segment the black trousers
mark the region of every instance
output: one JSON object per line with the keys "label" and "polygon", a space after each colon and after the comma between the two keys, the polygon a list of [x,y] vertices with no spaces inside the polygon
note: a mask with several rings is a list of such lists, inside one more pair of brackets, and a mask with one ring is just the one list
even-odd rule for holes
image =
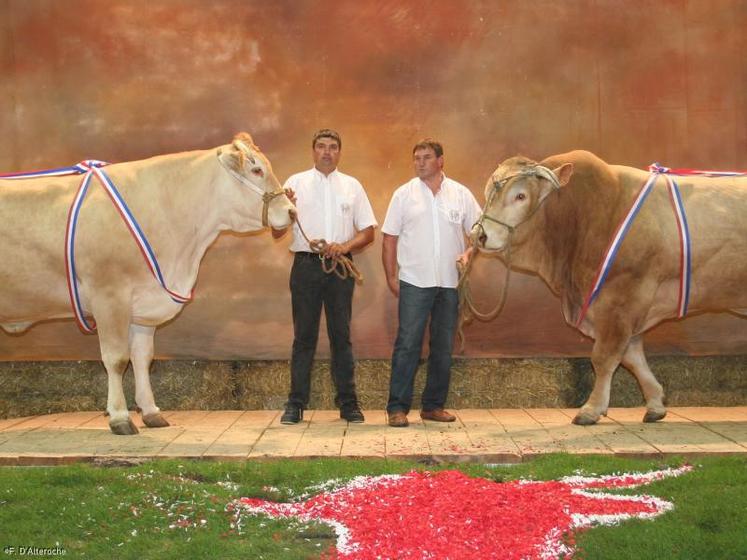
{"label": "black trousers", "polygon": [[340,279],[336,274],[323,272],[322,262],[317,254],[297,252],[295,256],[290,278],[294,335],[291,363],[291,389],[287,401],[305,408],[309,402],[312,364],[317,344],[322,306],[324,309],[331,354],[331,374],[336,390],[335,403],[338,407],[357,400],[354,378],[354,365],[350,335],[350,326],[352,307],[352,298],[355,284],[353,278]]}

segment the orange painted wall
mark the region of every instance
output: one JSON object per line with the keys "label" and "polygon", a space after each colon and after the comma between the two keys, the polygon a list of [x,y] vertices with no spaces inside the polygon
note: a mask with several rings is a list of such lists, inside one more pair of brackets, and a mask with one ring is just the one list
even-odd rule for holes
{"label": "orange painted wall", "polygon": [[[309,137],[317,127],[338,128],[345,142],[340,169],[362,180],[381,223],[392,191],[412,176],[410,147],[426,134],[441,139],[446,149],[446,173],[469,186],[481,201],[484,181],[500,161],[519,152],[537,158],[577,148],[589,149],[610,162],[644,167],[655,160],[671,166],[747,169],[747,72],[746,53],[747,3],[739,0],[546,0],[316,1],[306,0],[176,1],[0,0],[0,171],[7,172],[64,165],[88,158],[121,161],[224,144],[239,130],[250,131],[272,162],[279,179],[311,166]],[[223,235],[207,254],[200,273],[195,299],[174,322],[160,329],[155,340],[159,357],[212,358],[288,358],[292,339],[288,274],[291,262],[287,238],[274,242],[268,234],[247,236]],[[587,355],[591,343],[562,321],[559,302],[536,277],[515,274],[504,314],[491,324],[470,326],[466,356]],[[380,238],[355,258],[366,278],[355,294],[353,328],[356,357],[389,357],[396,326],[396,301],[387,292],[380,264]],[[657,327],[647,337],[648,348],[655,353],[747,353],[747,322],[729,315],[697,317]],[[0,334],[0,359],[92,359],[98,356],[97,338],[82,335],[71,321],[38,325],[22,337]],[[478,297],[486,305],[497,297],[504,268],[495,261],[478,266]],[[0,284],[12,273],[13,263],[3,263]],[[328,355],[323,328],[318,356]]]}

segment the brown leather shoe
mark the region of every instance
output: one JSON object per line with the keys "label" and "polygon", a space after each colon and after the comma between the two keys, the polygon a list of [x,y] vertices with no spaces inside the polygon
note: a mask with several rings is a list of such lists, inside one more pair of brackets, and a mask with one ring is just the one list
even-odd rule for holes
{"label": "brown leather shoe", "polygon": [[389,426],[394,427],[408,427],[409,423],[407,416],[403,411],[396,411],[388,414],[388,422]]}
{"label": "brown leather shoe", "polygon": [[436,409],[429,411],[421,411],[420,416],[422,419],[440,422],[452,422],[456,420],[456,417],[443,409]]}

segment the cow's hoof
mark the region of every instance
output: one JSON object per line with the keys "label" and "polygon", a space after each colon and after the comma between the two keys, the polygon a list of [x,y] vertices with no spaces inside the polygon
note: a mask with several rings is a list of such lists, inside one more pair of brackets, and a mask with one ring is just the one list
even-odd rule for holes
{"label": "cow's hoof", "polygon": [[666,410],[663,411],[647,410],[644,416],[643,421],[645,423],[650,423],[658,421],[662,419],[666,416]]}
{"label": "cow's hoof", "polygon": [[572,419],[573,424],[580,425],[595,425],[600,417],[587,413],[580,412],[575,416],[573,420]]}
{"label": "cow's hoof", "polygon": [[147,427],[154,428],[159,428],[166,427],[170,426],[169,422],[166,420],[160,412],[156,413],[148,414],[142,416],[142,420]]}
{"label": "cow's hoof", "polygon": [[117,435],[134,435],[139,433],[138,429],[132,421],[133,420],[128,419],[127,421],[122,421],[115,423],[110,423],[110,428],[113,433]]}

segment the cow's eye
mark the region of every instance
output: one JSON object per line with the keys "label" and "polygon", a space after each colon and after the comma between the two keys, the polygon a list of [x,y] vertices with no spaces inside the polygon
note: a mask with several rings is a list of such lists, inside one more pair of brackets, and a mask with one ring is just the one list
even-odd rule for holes
{"label": "cow's eye", "polygon": [[256,176],[261,177],[264,175],[263,171],[261,168],[257,167],[251,169],[251,173]]}
{"label": "cow's eye", "polygon": [[522,201],[526,199],[526,194],[524,193],[517,193],[515,197],[515,200]]}

